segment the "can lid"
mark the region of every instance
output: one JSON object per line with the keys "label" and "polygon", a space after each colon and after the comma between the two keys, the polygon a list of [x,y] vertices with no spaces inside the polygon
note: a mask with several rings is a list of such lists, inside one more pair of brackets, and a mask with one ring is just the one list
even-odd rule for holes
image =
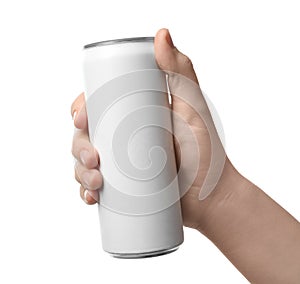
{"label": "can lid", "polygon": [[85,49],[93,47],[109,45],[119,44],[131,42],[152,42],[154,41],[154,37],[133,37],[131,38],[126,38],[110,40],[102,41],[89,44],[85,45],[84,48]]}

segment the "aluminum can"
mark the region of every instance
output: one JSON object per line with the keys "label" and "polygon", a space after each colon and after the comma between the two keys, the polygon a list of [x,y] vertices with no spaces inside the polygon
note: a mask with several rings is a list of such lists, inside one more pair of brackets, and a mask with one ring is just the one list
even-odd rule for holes
{"label": "aluminum can", "polygon": [[162,255],[176,250],[183,241],[183,233],[179,191],[172,131],[172,116],[169,104],[166,74],[157,67],[154,54],[154,37],[140,37],[106,41],[89,44],[84,47],[84,57],[83,64],[86,106],[88,118],[89,137],[91,142],[100,155],[100,168],[103,178],[103,186],[99,190],[100,200],[98,205],[103,250],[114,256],[122,258],[137,258]]}

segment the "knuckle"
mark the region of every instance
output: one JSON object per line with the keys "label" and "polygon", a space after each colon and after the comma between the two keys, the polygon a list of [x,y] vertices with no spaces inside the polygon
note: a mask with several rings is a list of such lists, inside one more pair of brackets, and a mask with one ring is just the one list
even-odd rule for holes
{"label": "knuckle", "polygon": [[83,201],[84,199],[84,194],[85,190],[83,186],[81,184],[80,186],[80,196]]}
{"label": "knuckle", "polygon": [[81,181],[79,177],[76,173],[76,170],[74,176],[76,181],[80,184],[81,184]]}
{"label": "knuckle", "polygon": [[91,179],[90,183],[91,187],[95,189],[99,187],[100,180],[99,177],[99,173],[95,171],[94,171],[91,177]]}
{"label": "knuckle", "polygon": [[72,141],[71,150],[71,152],[74,157],[76,157],[76,150],[77,146],[76,148],[77,142],[77,140],[75,134]]}
{"label": "knuckle", "polygon": [[191,60],[188,56],[184,55],[182,55],[182,59],[183,63],[185,66],[189,66],[192,67],[193,65]]}
{"label": "knuckle", "polygon": [[74,170],[74,177],[77,182],[81,184],[81,180],[78,172],[78,168],[76,164],[75,163]]}
{"label": "knuckle", "polygon": [[75,152],[74,141],[71,148],[71,153],[75,158]]}

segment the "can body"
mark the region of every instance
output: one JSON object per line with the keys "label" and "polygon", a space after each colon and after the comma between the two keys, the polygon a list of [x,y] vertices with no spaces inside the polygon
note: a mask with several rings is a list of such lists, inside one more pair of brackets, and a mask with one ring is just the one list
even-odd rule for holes
{"label": "can body", "polygon": [[98,205],[103,249],[114,256],[125,258],[134,258],[161,255],[175,250],[183,241],[183,234],[179,192],[172,134],[172,124],[168,98],[165,74],[157,68],[154,55],[153,38],[133,38],[97,43],[85,46],[83,67],[84,71],[86,105],[87,109],[90,139],[100,155],[100,168],[103,178],[103,187],[99,190],[100,200]]}

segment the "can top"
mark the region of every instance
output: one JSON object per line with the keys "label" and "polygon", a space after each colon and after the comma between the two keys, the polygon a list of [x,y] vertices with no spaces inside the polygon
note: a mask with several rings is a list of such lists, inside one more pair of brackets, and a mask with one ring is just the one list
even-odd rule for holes
{"label": "can top", "polygon": [[85,45],[84,48],[85,49],[93,47],[109,45],[119,44],[131,42],[152,42],[154,41],[154,37],[133,37],[131,38],[126,38],[110,40],[102,41],[89,44]]}

